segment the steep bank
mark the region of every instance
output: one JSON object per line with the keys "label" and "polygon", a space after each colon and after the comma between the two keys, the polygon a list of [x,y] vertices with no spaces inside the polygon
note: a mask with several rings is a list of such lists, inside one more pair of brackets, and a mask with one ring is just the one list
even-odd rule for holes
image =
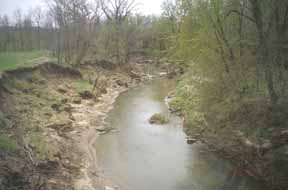
{"label": "steep bank", "polygon": [[128,74],[117,69],[105,69],[102,65],[88,63],[77,69],[62,66],[52,63],[44,63],[33,67],[16,69],[2,73],[0,84],[0,122],[1,126],[0,147],[1,151],[0,160],[0,189],[56,189],[95,189],[93,188],[103,189],[105,185],[105,180],[97,168],[95,152],[91,147],[99,134],[105,132],[104,123],[105,115],[109,110],[118,94],[130,87],[136,85],[141,79],[134,79]]}

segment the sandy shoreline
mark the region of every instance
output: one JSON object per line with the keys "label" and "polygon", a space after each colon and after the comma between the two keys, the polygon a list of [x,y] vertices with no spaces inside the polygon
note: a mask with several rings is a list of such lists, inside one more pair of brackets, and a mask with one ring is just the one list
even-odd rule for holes
{"label": "sandy shoreline", "polygon": [[[80,105],[74,105],[76,110],[72,113],[76,120],[75,123],[77,125],[88,125],[85,127],[85,131],[77,131],[77,135],[74,138],[78,148],[82,154],[82,159],[84,166],[81,170],[81,178],[75,180],[75,188],[78,190],[103,190],[108,187],[113,186],[105,177],[101,169],[97,163],[97,154],[94,145],[97,139],[101,133],[100,130],[105,130],[105,120],[110,110],[114,107],[113,105],[118,96],[122,93],[128,89],[126,88],[121,88],[113,89],[108,89],[108,93],[103,95],[99,98],[99,102],[93,106],[89,106],[90,101],[87,101]],[[96,119],[97,123],[93,125]]]}

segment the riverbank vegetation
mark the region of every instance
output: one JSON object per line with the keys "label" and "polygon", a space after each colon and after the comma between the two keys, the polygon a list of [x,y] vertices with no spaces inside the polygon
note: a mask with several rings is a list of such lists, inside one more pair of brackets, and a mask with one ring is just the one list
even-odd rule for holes
{"label": "riverbank vegetation", "polygon": [[[171,109],[178,112],[185,118],[185,129],[188,135],[205,143],[226,158],[234,162],[236,167],[230,176],[247,175],[265,183],[268,189],[286,189],[288,179],[288,161],[287,157],[288,147],[288,107],[287,100],[288,74],[287,54],[288,26],[288,2],[284,0],[170,0],[163,1],[161,16],[144,16],[136,13],[135,9],[137,6],[134,1],[126,0],[108,1],[100,0],[93,1],[85,0],[53,0],[47,2],[46,8],[36,7],[26,14],[16,9],[13,18],[1,14],[0,21],[0,71],[13,69],[34,63],[38,58],[52,56],[56,58],[58,64],[68,65],[74,69],[93,64],[97,65],[97,72],[90,73],[89,69],[84,71],[85,79],[77,76],[70,87],[77,91],[92,91],[99,78],[97,73],[120,69],[128,72],[131,80],[140,78],[138,73],[133,72],[133,58],[137,55],[152,57],[160,68],[163,67],[170,79],[175,75],[173,64],[180,73],[185,73],[179,80],[170,105]],[[44,85],[45,81],[34,80],[32,76],[24,81],[10,79],[8,87],[17,87],[16,94],[27,93],[37,99],[37,104],[40,97],[48,98],[42,89],[37,91],[29,87],[34,84]],[[9,142],[9,138],[0,136],[0,149],[15,150],[14,141]],[[3,84],[4,79],[0,78],[0,96],[2,100],[11,90]],[[66,70],[56,66],[57,73],[67,74]],[[0,110],[0,124],[7,120]],[[155,63],[149,59],[141,62],[142,65]],[[128,82],[116,81],[119,86],[127,86]],[[26,75],[24,69],[20,74]],[[100,92],[105,92],[101,86]],[[65,93],[70,90],[64,89]]]}
{"label": "riverbank vegetation", "polygon": [[[193,135],[217,149],[230,158],[236,158],[240,170],[247,174],[265,182],[270,185],[270,189],[274,187],[284,190],[287,185],[284,179],[288,179],[287,170],[287,134],[287,56],[288,1],[254,0],[237,0],[225,1],[221,0],[201,1],[177,0],[164,3],[164,11],[160,20],[163,25],[160,29],[164,35],[160,51],[172,60],[182,62],[187,74],[180,80],[176,91],[176,95],[170,105],[176,109],[181,108],[188,134]],[[280,168],[275,165],[281,164]]]}
{"label": "riverbank vegetation", "polygon": [[160,113],[155,113],[157,114],[152,115],[150,119],[149,118],[149,123],[152,124],[158,124],[163,125],[169,123],[169,119],[165,115]]}

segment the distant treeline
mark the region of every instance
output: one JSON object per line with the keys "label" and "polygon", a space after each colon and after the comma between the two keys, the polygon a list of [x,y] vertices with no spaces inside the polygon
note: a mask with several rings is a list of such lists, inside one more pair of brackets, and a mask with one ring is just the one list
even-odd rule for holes
{"label": "distant treeline", "polygon": [[26,13],[16,10],[13,17],[9,17],[5,15],[0,16],[0,52],[11,51],[24,51],[36,49],[43,50],[49,50],[57,57],[59,62],[64,62],[74,64],[79,64],[87,54],[108,59],[112,59],[120,65],[127,62],[128,56],[135,51],[142,51],[153,46],[153,23],[158,18],[151,16],[144,16],[133,14],[136,4],[130,0],[109,1],[97,0],[92,2],[87,0],[52,0],[44,7],[37,7]]}
{"label": "distant treeline", "polygon": [[45,49],[53,49],[56,43],[55,36],[55,30],[51,28],[52,29],[46,28],[42,28],[38,29],[38,28],[32,26],[28,28],[23,28],[23,29],[18,27],[12,26],[5,27],[1,26],[0,29],[0,52],[15,51],[26,51],[38,49],[40,50]]}

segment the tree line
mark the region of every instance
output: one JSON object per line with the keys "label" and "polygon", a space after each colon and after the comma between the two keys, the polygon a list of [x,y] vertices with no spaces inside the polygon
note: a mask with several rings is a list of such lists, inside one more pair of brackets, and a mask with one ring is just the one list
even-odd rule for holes
{"label": "tree line", "polygon": [[[134,13],[137,6],[134,0],[53,0],[48,2],[45,9],[37,7],[25,14],[17,9],[14,14],[14,18],[9,18],[3,14],[0,18],[0,52],[7,51],[19,51],[35,49],[48,49],[58,58],[58,62],[77,64],[81,63],[87,54],[100,58],[110,59],[121,65],[126,64],[130,55],[138,51],[143,51],[151,55],[161,57],[168,57],[172,59],[190,63],[184,67],[189,68],[193,67],[194,76],[199,75],[202,81],[195,81],[202,84],[198,89],[204,93],[213,89],[214,96],[207,99],[219,102],[218,98],[234,101],[241,101],[245,97],[261,96],[269,97],[271,104],[277,104],[287,92],[287,59],[288,1],[282,0],[165,0],[162,5],[163,12],[161,16],[145,16]],[[204,79],[207,82],[202,86]]]}
{"label": "tree line", "polygon": [[150,36],[152,24],[156,18],[152,16],[145,16],[135,13],[135,9],[138,5],[132,0],[96,0],[92,1],[86,0],[53,0],[47,2],[46,7],[37,7],[24,14],[21,10],[16,10],[11,18],[5,15],[0,16],[0,52],[11,51],[27,51],[36,49],[43,50],[49,50],[57,58],[59,63],[80,64],[87,54],[102,59],[102,58],[114,60],[120,65],[127,63],[128,56],[132,54],[143,51],[152,41]]}
{"label": "tree line", "polygon": [[192,0],[166,0],[163,5],[163,13],[161,19],[162,25],[159,39],[163,39],[162,44],[160,49],[164,54],[169,55],[172,59],[189,61],[193,60],[194,64],[190,64],[196,74],[201,76],[201,86],[197,89],[201,89],[207,98],[208,91],[213,91],[214,97],[209,97],[210,101],[218,102],[222,100],[239,101],[249,97],[269,97],[270,103],[274,105],[284,100],[287,94],[287,74],[288,64],[287,60],[288,42],[288,1],[284,0]]}
{"label": "tree line", "polygon": [[287,143],[287,118],[288,56],[288,0],[167,0],[163,5],[163,13],[159,22],[158,40],[161,40],[161,45],[158,49],[159,53],[185,68],[186,74],[179,82],[175,92],[175,96],[170,104],[174,111],[180,110],[185,119],[184,122],[185,128],[189,135],[207,144],[220,154],[234,162],[240,170],[250,171],[245,174],[261,181],[266,189],[287,189],[287,168],[282,167],[287,164],[284,154]]}
{"label": "tree line", "polygon": [[[29,12],[30,13],[25,14],[19,9],[15,10],[13,17],[9,17],[6,15],[0,16],[0,52],[11,51],[22,51],[36,49],[40,49],[47,48],[48,46],[47,42],[49,42],[50,34],[53,28],[51,23],[48,17],[44,18],[44,13],[41,7],[37,7]],[[46,42],[44,45],[44,41]]]}

